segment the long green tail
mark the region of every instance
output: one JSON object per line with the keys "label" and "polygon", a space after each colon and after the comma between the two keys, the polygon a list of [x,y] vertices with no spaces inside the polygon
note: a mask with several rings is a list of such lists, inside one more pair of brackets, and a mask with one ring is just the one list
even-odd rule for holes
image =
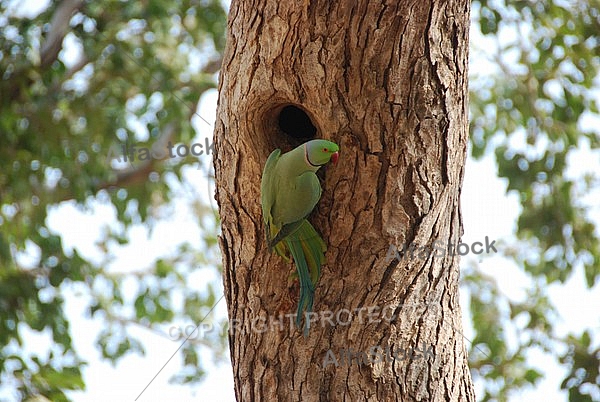
{"label": "long green tail", "polygon": [[[324,254],[326,250],[326,244],[316,231],[312,225],[305,219],[298,229],[289,235],[284,241],[291,253],[297,268],[300,284],[300,294],[296,317],[296,323],[300,328],[304,309],[308,313],[312,312],[315,287],[320,275],[322,265],[325,259]],[[305,317],[305,325],[304,336],[308,335],[310,324],[308,317]]]}

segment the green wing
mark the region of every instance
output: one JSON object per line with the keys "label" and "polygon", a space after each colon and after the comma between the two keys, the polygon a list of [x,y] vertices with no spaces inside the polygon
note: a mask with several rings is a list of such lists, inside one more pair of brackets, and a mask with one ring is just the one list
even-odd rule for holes
{"label": "green wing", "polygon": [[276,166],[281,153],[281,149],[275,149],[270,155],[265,164],[261,182],[261,203],[265,228],[265,235],[270,248],[272,248],[271,242],[271,238],[273,219],[271,212],[275,201],[274,181]]}
{"label": "green wing", "polygon": [[273,247],[286,237],[295,232],[312,211],[318,202],[321,196],[321,189],[319,181],[315,173],[308,171],[296,178],[292,178],[281,180],[277,183],[276,194],[276,200],[271,211],[273,220],[277,227],[277,231],[274,232],[275,236],[270,237],[271,241],[270,246]]}

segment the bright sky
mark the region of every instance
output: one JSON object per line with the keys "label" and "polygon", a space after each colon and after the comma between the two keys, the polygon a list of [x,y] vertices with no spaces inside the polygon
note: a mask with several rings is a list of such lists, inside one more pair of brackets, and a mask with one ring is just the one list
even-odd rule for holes
{"label": "bright sky", "polygon": [[[83,373],[88,390],[69,394],[75,402],[109,400],[135,400],[153,378],[177,350],[182,342],[167,339],[143,329],[131,327],[131,333],[143,341],[147,352],[146,356],[128,355],[114,367],[102,360],[93,342],[104,325],[100,320],[87,318],[85,313],[88,297],[75,287],[66,299],[66,315],[70,318],[74,344],[77,351],[89,364]],[[507,244],[515,243],[514,232],[519,209],[516,194],[505,194],[506,182],[496,177],[496,167],[493,158],[489,156],[478,162],[467,160],[464,188],[461,200],[465,231],[463,242],[470,243],[488,237]],[[141,225],[130,232],[131,243],[119,253],[111,269],[122,271],[145,269],[156,257],[174,252],[176,244],[200,238],[199,228],[192,223],[188,201],[184,199],[175,201],[174,215],[160,223],[151,235]],[[222,401],[234,401],[233,382],[230,363],[214,365],[206,355],[202,360],[209,374],[200,387],[170,385],[167,380],[181,368],[181,356],[176,354],[147,388],[138,401],[193,400]],[[63,203],[60,207],[51,209],[48,219],[49,227],[61,233],[66,249],[77,248],[85,256],[99,262],[102,257],[94,243],[100,238],[102,224],[116,225],[114,210],[98,203],[93,214],[85,213],[73,207],[73,203]],[[560,320],[556,323],[557,333],[562,334],[585,327],[595,328],[597,336],[600,326],[600,293],[594,294],[586,289],[582,268],[578,268],[575,275],[563,286],[549,286],[549,295],[560,311]],[[566,372],[553,359],[538,351],[531,351],[527,356],[546,376],[535,389],[530,389],[512,397],[509,401],[567,401],[567,394],[559,392],[559,385]],[[477,258],[479,269],[496,279],[503,294],[514,299],[521,299],[530,283],[526,275],[511,261],[496,255]],[[213,187],[206,181],[207,169],[198,170],[192,165],[185,175],[203,195],[204,201],[215,203],[212,197]],[[589,171],[591,166],[598,167],[597,156],[588,150],[582,149],[580,154],[571,161],[573,174]],[[214,121],[217,95],[214,90],[205,94],[199,107],[199,114],[210,123]],[[30,334],[26,336],[29,351],[43,354],[49,348],[48,335]],[[472,338],[467,295],[463,291],[461,295],[466,339]],[[205,137],[212,137],[213,128],[196,118],[197,137],[193,141],[203,142]],[[215,273],[201,272],[193,283],[213,282],[222,294],[222,283]],[[47,2],[25,1],[12,1],[21,10],[32,10],[45,7]],[[216,317],[226,318],[225,300],[221,300],[213,313]],[[589,212],[600,223],[600,210],[596,208]],[[469,255],[460,263],[464,267],[473,256]],[[488,68],[483,63],[470,68]],[[135,290],[136,283],[132,282],[126,285]],[[475,36],[471,40],[476,43],[482,39]],[[202,166],[207,166],[208,159],[204,157]],[[76,52],[76,45],[66,52]],[[0,398],[5,395],[0,387]],[[481,384],[477,384],[477,391],[481,390]]]}

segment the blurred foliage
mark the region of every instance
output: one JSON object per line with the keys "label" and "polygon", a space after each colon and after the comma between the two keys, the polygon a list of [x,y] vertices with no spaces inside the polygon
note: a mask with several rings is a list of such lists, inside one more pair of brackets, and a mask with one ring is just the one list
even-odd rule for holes
{"label": "blurred foliage", "polygon": [[[119,273],[109,268],[118,249],[129,242],[128,229],[141,223],[150,228],[169,216],[170,203],[186,188],[185,169],[194,161],[193,157],[164,159],[167,142],[189,144],[195,134],[192,124],[201,95],[215,86],[225,35],[226,13],[217,0],[84,1],[82,0],[51,1],[38,15],[26,15],[20,1],[0,1],[0,223],[0,385],[16,400],[47,398],[53,401],[68,400],[67,391],[85,389],[82,372],[85,363],[72,346],[73,331],[64,310],[65,292],[75,289],[89,297],[88,314],[105,322],[96,342],[103,357],[115,362],[129,352],[145,353],[143,344],[129,333],[132,326],[168,336],[162,328],[175,322],[199,324],[216,300],[210,284],[202,294],[188,289],[192,272],[203,267],[213,273],[220,260],[216,251],[217,216],[197,198],[188,196],[204,238],[180,246],[179,250],[141,271]],[[97,246],[104,256],[100,262],[64,246],[61,236],[49,228],[47,218],[52,208],[70,203],[91,214],[98,205],[111,206],[120,225],[107,225]],[[186,346],[186,356],[197,356],[202,347],[212,352],[216,359],[224,359],[225,335],[214,332]],[[44,356],[27,352],[28,333],[46,334],[54,346]],[[125,145],[152,148],[158,157],[125,162],[120,150]],[[205,374],[197,357],[184,360],[184,382],[196,382]],[[136,293],[125,292],[125,283],[137,283]],[[172,290],[177,289],[179,298],[174,297]]]}
{"label": "blurred foliage", "polygon": [[[591,152],[594,162],[598,162],[600,139],[600,121],[598,116],[600,51],[600,2],[596,0],[563,1],[557,0],[526,1],[480,0],[473,2],[472,45],[471,61],[480,67],[470,76],[471,140],[472,157],[479,158],[492,150],[495,154],[499,177],[507,179],[507,192],[518,194],[521,210],[517,225],[518,245],[506,249],[506,254],[525,270],[533,284],[524,301],[514,301],[501,294],[494,280],[484,275],[472,265],[463,270],[463,279],[471,298],[472,323],[476,334],[471,350],[470,364],[475,379],[483,379],[485,391],[480,400],[508,401],[518,388],[534,384],[544,374],[527,364],[526,351],[537,350],[545,352],[570,372],[560,387],[567,390],[570,401],[591,401],[600,399],[599,352],[592,345],[593,331],[585,328],[565,338],[558,335],[555,326],[559,317],[548,296],[547,285],[561,284],[582,271],[589,288],[597,287],[600,277],[600,246],[598,232],[590,214],[598,205],[584,198],[598,188],[597,165],[582,175],[575,166],[582,149]],[[561,356],[558,351],[565,349],[567,354]]]}

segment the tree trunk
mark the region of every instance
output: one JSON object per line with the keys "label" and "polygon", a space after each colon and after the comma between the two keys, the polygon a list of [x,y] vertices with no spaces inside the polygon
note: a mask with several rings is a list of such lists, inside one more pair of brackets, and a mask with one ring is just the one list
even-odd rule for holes
{"label": "tree trunk", "polygon": [[[469,0],[427,0],[381,4],[368,0],[286,2],[277,0],[233,1],[230,9],[227,42],[221,74],[215,138],[215,165],[222,229],[223,276],[230,323],[229,338],[237,401],[317,401],[321,400],[382,401],[475,401],[463,337],[458,292],[459,258],[440,245],[457,244],[463,232],[459,204],[468,137],[467,94],[468,31],[470,4]],[[310,219],[327,243],[326,261],[316,290],[311,329],[307,338],[292,322],[299,295],[298,283],[288,277],[296,269],[266,248],[260,202],[260,183],[264,162],[274,148],[287,152],[312,135],[307,115],[317,131],[315,137],[330,139],[340,145],[340,163],[321,169],[323,196]]]}

